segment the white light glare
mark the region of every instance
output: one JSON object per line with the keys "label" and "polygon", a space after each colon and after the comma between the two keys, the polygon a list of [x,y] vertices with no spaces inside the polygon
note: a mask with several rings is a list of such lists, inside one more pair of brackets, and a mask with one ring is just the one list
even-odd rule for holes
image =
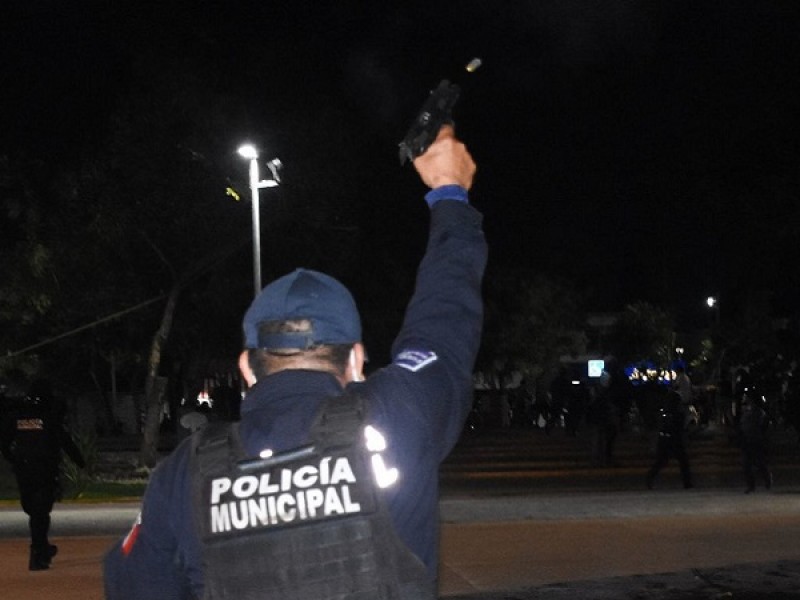
{"label": "white light glare", "polygon": [[371,459],[373,470],[377,485],[382,489],[389,487],[397,481],[399,477],[399,472],[397,468],[387,468],[380,454],[373,454]]}
{"label": "white light glare", "polygon": [[238,148],[238,153],[244,158],[252,160],[258,158],[258,152],[256,148],[251,144],[244,144]]}
{"label": "white light glare", "polygon": [[709,308],[713,308],[716,305],[717,301],[715,297],[711,296],[709,296],[706,301],[706,303]]}
{"label": "white light glare", "polygon": [[399,477],[399,472],[397,468],[387,468],[383,458],[380,452],[384,451],[387,447],[387,443],[385,438],[377,429],[368,424],[364,429],[366,447],[368,451],[374,453],[371,457],[371,464],[375,481],[379,488],[384,489],[395,483]]}
{"label": "white light glare", "polygon": [[385,450],[387,446],[384,436],[376,429],[372,425],[367,425],[364,430],[367,450],[371,452],[381,452]]}
{"label": "white light glare", "polygon": [[198,394],[197,401],[198,406],[205,404],[210,408],[214,407],[213,406],[213,400],[210,396],[208,392],[203,390]]}

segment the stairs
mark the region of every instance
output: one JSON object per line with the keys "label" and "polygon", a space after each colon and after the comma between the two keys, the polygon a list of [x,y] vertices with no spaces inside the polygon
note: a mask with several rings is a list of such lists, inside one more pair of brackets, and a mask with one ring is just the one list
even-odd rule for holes
{"label": "stairs", "polygon": [[[617,435],[613,467],[592,467],[592,430],[584,427],[576,436],[568,436],[563,429],[555,429],[549,435],[537,428],[482,429],[465,434],[440,468],[442,494],[534,494],[538,491],[615,491],[644,489],[646,472],[655,457],[655,434],[647,432],[625,431]],[[688,449],[695,486],[699,488],[745,488],[740,449],[729,441],[724,431],[703,430],[689,440]],[[800,484],[800,446],[793,431],[777,431],[773,434],[771,464],[777,489],[786,484]],[[656,488],[682,488],[677,463],[672,460],[661,472],[656,482]]]}

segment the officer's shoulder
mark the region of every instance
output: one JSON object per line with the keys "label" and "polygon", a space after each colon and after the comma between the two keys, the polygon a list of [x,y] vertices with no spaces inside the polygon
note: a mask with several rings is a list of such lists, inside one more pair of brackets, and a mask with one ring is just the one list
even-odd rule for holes
{"label": "officer's shoulder", "polygon": [[149,479],[151,484],[155,481],[171,481],[176,479],[183,471],[187,470],[193,452],[192,435],[179,442],[177,446],[168,454],[159,458],[150,475]]}

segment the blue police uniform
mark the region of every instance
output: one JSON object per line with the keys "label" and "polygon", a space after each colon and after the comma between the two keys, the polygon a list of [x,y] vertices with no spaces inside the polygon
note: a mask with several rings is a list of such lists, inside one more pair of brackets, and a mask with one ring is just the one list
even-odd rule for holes
{"label": "blue police uniform", "polygon": [[[481,282],[487,254],[479,213],[466,202],[466,191],[451,185],[431,191],[426,198],[431,206],[431,221],[428,246],[419,268],[415,292],[409,304],[402,327],[392,347],[392,363],[371,375],[365,382],[349,384],[367,401],[367,422],[383,434],[388,445],[383,455],[386,465],[400,473],[396,483],[385,491],[391,520],[400,539],[425,565],[432,581],[436,579],[438,555],[438,468],[456,442],[472,402],[471,374],[479,344],[482,321]],[[126,538],[117,543],[104,558],[106,597],[112,600],[131,598],[201,598],[203,593],[202,549],[192,508],[190,463],[191,443],[188,439],[153,471],[143,502],[141,516]],[[309,433],[322,401],[343,392],[338,380],[328,373],[303,370],[284,370],[260,380],[249,390],[241,408],[240,437],[248,454],[255,456],[267,449],[278,454],[309,442]]]}
{"label": "blue police uniform", "polygon": [[44,380],[33,381],[27,395],[23,398],[14,400],[8,414],[4,415],[0,432],[0,451],[12,464],[19,490],[21,506],[29,518],[29,527],[31,539],[29,570],[47,570],[58,548],[49,542],[50,516],[54,503],[61,498],[60,466],[63,450],[78,467],[85,467],[84,457],[64,425],[65,406],[54,397],[50,383]]}

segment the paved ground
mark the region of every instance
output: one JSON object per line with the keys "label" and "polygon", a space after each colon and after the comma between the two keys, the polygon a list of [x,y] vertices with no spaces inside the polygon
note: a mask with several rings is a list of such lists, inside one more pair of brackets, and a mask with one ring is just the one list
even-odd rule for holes
{"label": "paved ground", "polygon": [[[453,600],[509,600],[587,598],[673,599],[678,598],[800,598],[800,488],[746,496],[731,490],[677,490],[598,493],[560,493],[498,498],[451,498],[442,500],[441,596]],[[85,507],[61,505],[53,514],[53,534],[61,550],[50,571],[31,573],[26,570],[25,516],[14,507],[0,510],[0,586],[2,597],[17,600],[48,598],[92,600],[102,598],[100,562],[103,553],[128,526],[138,510],[135,505]],[[86,531],[107,532],[114,535],[86,535]]]}
{"label": "paved ground", "polygon": [[[780,476],[775,489],[744,496],[734,453],[717,444],[697,452],[698,488],[681,490],[674,469],[666,471],[656,491],[642,489],[642,467],[650,461],[648,451],[629,439],[623,468],[603,470],[586,469],[584,447],[572,458],[563,458],[574,442],[533,440],[530,463],[521,468],[518,460],[505,464],[500,446],[509,443],[503,435],[484,449],[486,463],[476,470],[477,461],[455,455],[452,468],[462,470],[461,485],[445,486],[442,500],[441,595],[450,600],[610,599],[617,598],[634,600],[800,598],[800,463],[787,453],[778,462]],[[102,598],[101,556],[127,529],[138,511],[136,505],[60,505],[53,515],[53,536],[61,551],[48,572],[27,572],[26,518],[14,504],[0,509],[0,598],[12,600],[47,598],[93,600]]]}
{"label": "paved ground", "polygon": [[[510,507],[480,505],[476,521],[448,522],[442,533],[442,595],[469,600],[599,598],[663,599],[684,598],[800,598],[800,491],[758,498],[756,502],[729,491],[693,493],[680,491],[648,496],[645,492],[571,496],[542,496],[533,507],[518,497]],[[460,513],[467,506],[443,507],[445,513]]]}
{"label": "paved ground", "polygon": [[800,594],[797,590],[800,579],[800,563],[784,561],[771,563],[756,563],[698,570],[687,570],[670,573],[641,575],[570,582],[521,588],[511,591],[452,596],[449,600],[675,600],[786,600],[800,598]]}
{"label": "paved ground", "polygon": [[[457,448],[443,469],[444,493],[443,516],[451,521],[463,513],[465,527],[443,530],[442,591],[454,600],[603,599],[607,598],[644,599],[800,598],[800,539],[797,528],[800,515],[800,463],[795,432],[776,432],[771,466],[779,484],[773,491],[744,495],[739,451],[722,431],[710,429],[689,444],[696,489],[683,491],[675,464],[666,467],[653,491],[644,491],[644,475],[653,458],[652,439],[629,432],[618,440],[617,468],[599,469],[590,467],[591,437],[544,436],[541,432],[514,432],[488,439],[467,440]],[[469,499],[486,495],[491,489],[491,502],[460,505]],[[512,457],[526,447],[525,457]]]}

